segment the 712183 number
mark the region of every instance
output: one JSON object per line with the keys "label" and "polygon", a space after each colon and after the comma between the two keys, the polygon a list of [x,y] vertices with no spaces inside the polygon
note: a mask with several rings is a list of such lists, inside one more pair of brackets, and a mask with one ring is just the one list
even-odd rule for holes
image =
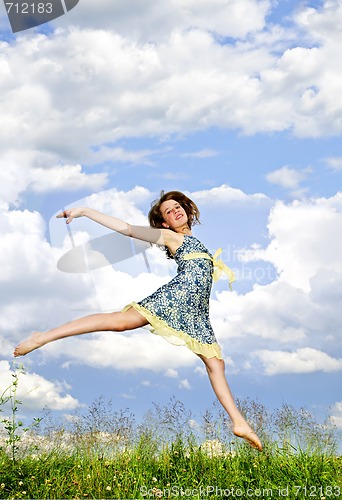
{"label": "712183 number", "polygon": [[298,486],[294,485],[293,488],[296,496],[300,495],[305,497],[318,498],[327,497],[325,498],[334,497],[339,498],[342,492],[340,486]]}
{"label": "712183 number", "polygon": [[17,2],[5,2],[7,13],[11,12],[12,9],[15,13],[20,14],[52,14],[53,4],[51,3],[47,3],[39,2],[38,4],[34,3],[29,3],[25,2],[21,3]]}

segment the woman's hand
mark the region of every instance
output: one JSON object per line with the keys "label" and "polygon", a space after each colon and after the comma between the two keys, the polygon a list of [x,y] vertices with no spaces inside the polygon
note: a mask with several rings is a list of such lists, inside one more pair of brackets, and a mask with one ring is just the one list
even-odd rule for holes
{"label": "woman's hand", "polygon": [[60,218],[65,218],[67,219],[66,222],[68,224],[75,218],[82,217],[84,214],[84,208],[82,207],[78,207],[80,208],[76,208],[68,209],[62,212],[55,217]]}

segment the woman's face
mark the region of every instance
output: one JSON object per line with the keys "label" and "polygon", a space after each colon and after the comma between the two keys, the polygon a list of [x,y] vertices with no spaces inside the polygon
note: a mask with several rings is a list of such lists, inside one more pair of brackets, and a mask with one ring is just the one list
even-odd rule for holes
{"label": "woman's face", "polygon": [[187,224],[188,218],[186,213],[182,206],[178,202],[174,200],[168,200],[163,202],[160,206],[160,211],[162,216],[164,220],[163,226],[174,230]]}

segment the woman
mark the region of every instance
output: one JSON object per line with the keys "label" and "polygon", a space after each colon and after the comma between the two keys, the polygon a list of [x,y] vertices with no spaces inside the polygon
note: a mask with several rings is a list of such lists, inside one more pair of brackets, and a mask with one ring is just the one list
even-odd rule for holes
{"label": "woman", "polygon": [[195,203],[182,193],[177,191],[172,191],[162,195],[153,205],[149,213],[150,227],[134,226],[114,217],[106,215],[89,208],[71,208],[57,215],[58,218],[66,218],[67,225],[75,218],[86,217],[124,235],[159,245],[165,248],[168,257],[175,259],[178,265],[177,275],[168,283],[149,296],[138,303],[133,302],[125,307],[121,312],[95,314],[78,319],[46,332],[37,332],[17,346],[13,356],[22,356],[55,340],[76,335],[99,331],[116,331],[120,332],[150,325],[155,333],[164,337],[170,342],[179,345],[185,345],[201,358],[204,363],[213,389],[218,399],[231,418],[235,435],[244,439],[257,449],[262,450],[261,442],[244,418],[236,406],[225,376],[222,355],[210,323],[209,314],[209,301],[214,267],[219,266],[233,279],[228,268],[220,261],[216,260],[199,240],[192,235],[191,229],[193,225],[199,222],[199,211]]}

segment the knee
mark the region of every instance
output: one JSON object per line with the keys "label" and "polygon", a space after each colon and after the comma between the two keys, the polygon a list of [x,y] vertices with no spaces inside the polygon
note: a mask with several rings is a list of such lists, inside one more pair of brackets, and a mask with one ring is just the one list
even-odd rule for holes
{"label": "knee", "polygon": [[207,371],[209,374],[216,373],[220,373],[224,372],[225,368],[225,364],[223,359],[219,359],[215,357],[211,358],[202,358],[205,364]]}
{"label": "knee", "polygon": [[109,321],[111,331],[121,332],[125,331],[127,328],[127,323],[123,314],[119,312],[114,312],[116,313],[109,313],[110,315]]}

